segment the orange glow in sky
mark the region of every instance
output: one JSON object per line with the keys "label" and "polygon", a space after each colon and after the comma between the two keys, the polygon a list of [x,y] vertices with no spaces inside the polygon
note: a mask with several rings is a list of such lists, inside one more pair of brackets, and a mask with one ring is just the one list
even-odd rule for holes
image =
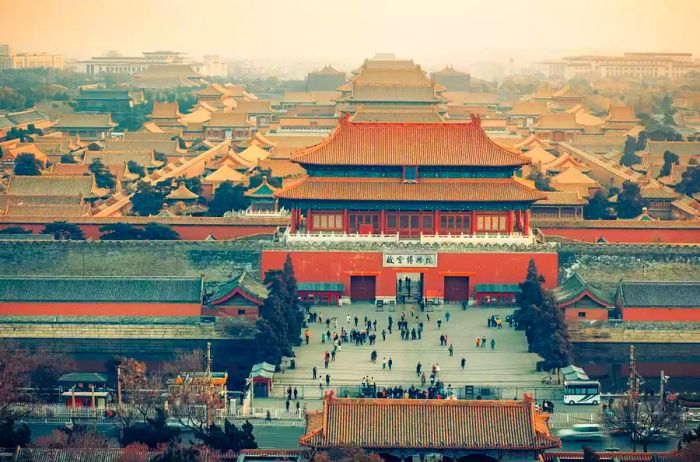
{"label": "orange glow in sky", "polygon": [[489,58],[526,60],[555,57],[573,53],[620,53],[626,51],[671,51],[700,53],[700,0],[351,0],[0,0],[0,43],[9,43],[15,51],[45,51],[79,59],[99,55],[108,50],[118,50],[125,54],[137,54],[144,50],[169,49],[188,52],[195,56],[218,54],[226,58],[309,60],[354,64],[376,52],[395,52],[398,56],[415,58],[419,62],[463,62]]}

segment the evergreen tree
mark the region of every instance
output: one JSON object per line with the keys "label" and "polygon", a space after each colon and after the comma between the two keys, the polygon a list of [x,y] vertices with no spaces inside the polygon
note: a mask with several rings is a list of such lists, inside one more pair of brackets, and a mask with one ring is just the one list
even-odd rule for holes
{"label": "evergreen tree", "polygon": [[0,447],[7,448],[26,447],[31,441],[31,431],[27,424],[23,424],[15,429],[15,420],[9,417],[0,422]]}
{"label": "evergreen tree", "polygon": [[640,187],[636,182],[624,181],[622,189],[618,195],[617,204],[617,214],[619,218],[626,219],[634,218],[641,214],[642,209],[645,205],[645,201],[642,199]]}
{"label": "evergreen tree", "polygon": [[1,229],[0,230],[0,234],[32,234],[32,231],[18,226],[11,226],[13,227],[9,227]]}
{"label": "evergreen tree", "polygon": [[530,174],[527,178],[535,183],[536,189],[543,191],[553,191],[553,189],[550,185],[550,178],[546,175],[536,168],[533,168]]}
{"label": "evergreen tree", "polygon": [[289,300],[286,283],[283,276],[283,272],[278,270],[267,271],[264,282],[268,285],[269,290],[269,294],[263,305],[260,315],[271,323],[276,332],[276,338],[279,339],[279,346],[283,355],[290,355],[292,343],[290,339],[295,335],[290,332],[290,327],[294,328],[289,323],[291,318],[288,307]]}
{"label": "evergreen tree", "polygon": [[516,302],[519,308],[514,313],[514,317],[517,329],[524,330],[529,341],[532,335],[536,307],[541,304],[544,296],[544,291],[543,284],[545,280],[543,276],[538,274],[534,260],[530,260],[529,262],[525,281],[519,284],[520,291],[516,296]]}
{"label": "evergreen tree", "polygon": [[138,215],[145,216],[156,215],[162,208],[166,194],[165,190],[158,186],[151,186],[150,184],[143,182],[139,182],[137,189],[131,199],[132,207],[132,211]]}
{"label": "evergreen tree", "polygon": [[142,231],[130,224],[124,223],[114,223],[101,226],[98,230],[102,233],[100,237],[101,240],[137,240],[142,238]]}
{"label": "evergreen tree", "polygon": [[15,160],[14,171],[14,175],[32,176],[36,176],[41,175],[41,170],[43,167],[43,163],[35,158],[35,154],[26,153],[22,153],[17,156]]}
{"label": "evergreen tree", "polygon": [[288,326],[288,332],[290,343],[295,346],[300,344],[301,340],[300,336],[303,320],[303,314],[299,303],[299,299],[297,295],[297,283],[295,277],[291,256],[287,253],[281,276],[285,286],[285,315]]}
{"label": "evergreen tree", "polygon": [[127,164],[127,168],[130,173],[138,175],[139,178],[145,176],[145,171],[144,167],[132,160],[129,160]]}
{"label": "evergreen tree", "polygon": [[209,207],[208,216],[222,216],[227,212],[232,211],[245,210],[249,204],[249,200],[244,194],[246,190],[242,185],[238,184],[234,185],[231,181],[226,181],[217,187],[216,191],[213,198],[208,205]]}
{"label": "evergreen tree", "polygon": [[205,430],[199,430],[195,431],[195,437],[201,440],[203,444],[212,449],[225,453],[231,451],[238,453],[243,449],[255,449],[258,447],[253,434],[253,427],[247,419],[240,429],[228,420],[224,420],[224,429],[214,424]]}
{"label": "evergreen tree", "polygon": [[675,189],[679,192],[689,196],[700,192],[700,167],[695,166],[689,168],[683,173],[682,178],[680,182]]}
{"label": "evergreen tree", "polygon": [[272,364],[278,365],[284,353],[283,347],[286,343],[287,339],[280,336],[278,328],[270,321],[263,318],[256,322],[257,331],[256,336],[256,348],[257,360],[266,362]]}
{"label": "evergreen tree", "polygon": [[642,160],[636,153],[637,149],[637,142],[632,136],[627,136],[624,147],[623,155],[620,160],[620,164],[626,166],[630,166],[638,163]]}
{"label": "evergreen tree", "polygon": [[179,240],[180,236],[171,226],[151,222],[147,223],[141,231],[142,238],[148,240]]}
{"label": "evergreen tree", "polygon": [[615,218],[614,211],[611,207],[607,195],[602,190],[598,190],[583,209],[583,213],[584,219],[591,220],[607,220]]}
{"label": "evergreen tree", "polygon": [[146,419],[145,425],[139,424],[123,428],[120,443],[124,446],[134,443],[140,443],[145,444],[151,448],[157,448],[160,444],[176,441],[180,434],[180,429],[168,426],[168,417],[162,408],[157,408],[155,417]]}
{"label": "evergreen tree", "polygon": [[678,155],[668,150],[664,152],[663,157],[664,163],[659,173],[659,177],[664,177],[670,175],[672,169],[672,165],[679,165],[680,161]]}
{"label": "evergreen tree", "polygon": [[77,163],[77,161],[75,159],[72,154],[63,154],[60,159],[60,163]]}
{"label": "evergreen tree", "polygon": [[538,273],[535,263],[532,259],[529,264],[525,281],[520,284],[520,292],[515,296],[519,307],[514,314],[517,328],[525,330],[528,341],[529,350],[538,353],[544,360],[545,364],[548,369],[563,367],[570,364],[572,347],[563,313],[557,306],[556,300],[552,292],[545,289],[543,285],[544,277]]}
{"label": "evergreen tree", "polygon": [[81,228],[77,225],[63,221],[59,221],[45,225],[41,234],[52,234],[56,240],[84,240],[85,238]]}
{"label": "evergreen tree", "polygon": [[93,173],[97,186],[101,188],[106,188],[110,189],[114,188],[116,183],[114,176],[105,166],[100,159],[95,159],[89,166],[89,170]]}

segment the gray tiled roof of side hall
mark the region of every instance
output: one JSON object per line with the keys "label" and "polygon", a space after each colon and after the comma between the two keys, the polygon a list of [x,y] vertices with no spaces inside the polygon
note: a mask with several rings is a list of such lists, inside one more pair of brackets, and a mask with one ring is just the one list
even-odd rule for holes
{"label": "gray tiled roof of side hall", "polygon": [[114,302],[167,303],[199,303],[201,299],[202,279],[195,277],[186,278],[180,277],[75,277],[0,277],[0,300],[9,302]]}
{"label": "gray tiled roof of side hall", "polygon": [[621,282],[620,287],[624,308],[644,307],[695,307],[700,308],[700,282],[648,282]]}
{"label": "gray tiled roof of side hall", "polygon": [[93,181],[92,176],[63,176],[57,175],[35,176],[16,176],[12,177],[7,193],[9,195],[20,195],[65,196],[87,195],[92,191]]}
{"label": "gray tiled roof of side hall", "polygon": [[105,141],[105,151],[136,151],[153,150],[157,152],[167,154],[176,152],[179,143],[175,140],[110,140]]}

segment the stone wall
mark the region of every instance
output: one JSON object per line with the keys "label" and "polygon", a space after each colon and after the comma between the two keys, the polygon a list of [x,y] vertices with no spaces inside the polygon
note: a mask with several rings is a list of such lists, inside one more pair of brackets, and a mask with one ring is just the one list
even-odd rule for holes
{"label": "stone wall", "polygon": [[588,283],[613,293],[620,279],[631,281],[657,280],[662,281],[700,281],[700,247],[690,246],[656,245],[575,244],[557,244],[556,248],[559,255],[559,279],[562,281],[577,271]]}
{"label": "stone wall", "polygon": [[205,241],[201,242],[183,241],[67,241],[16,242],[0,242],[0,275],[109,276],[203,276],[207,282],[225,281],[245,267],[257,275],[260,269],[260,243],[256,241]]}
{"label": "stone wall", "polygon": [[700,343],[700,323],[644,323],[628,322],[616,324],[608,323],[575,323],[569,323],[569,332],[573,343],[658,343],[662,344],[675,343],[681,344]]}

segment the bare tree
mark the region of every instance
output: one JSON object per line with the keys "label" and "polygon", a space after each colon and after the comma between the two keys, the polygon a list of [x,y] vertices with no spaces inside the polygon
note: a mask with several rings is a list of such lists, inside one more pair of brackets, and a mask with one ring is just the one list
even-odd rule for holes
{"label": "bare tree", "polygon": [[30,375],[34,367],[35,361],[35,357],[26,349],[14,344],[6,343],[0,344],[0,420],[16,417],[17,411],[15,405],[19,402],[27,402],[31,397],[23,390],[30,385]]}
{"label": "bare tree", "polygon": [[610,430],[622,432],[627,436],[634,446],[641,445],[646,453],[649,444],[662,439],[678,429],[682,414],[682,406],[675,400],[669,400],[656,396],[647,396],[635,397],[628,394],[617,401],[603,413],[603,421],[606,427]]}

